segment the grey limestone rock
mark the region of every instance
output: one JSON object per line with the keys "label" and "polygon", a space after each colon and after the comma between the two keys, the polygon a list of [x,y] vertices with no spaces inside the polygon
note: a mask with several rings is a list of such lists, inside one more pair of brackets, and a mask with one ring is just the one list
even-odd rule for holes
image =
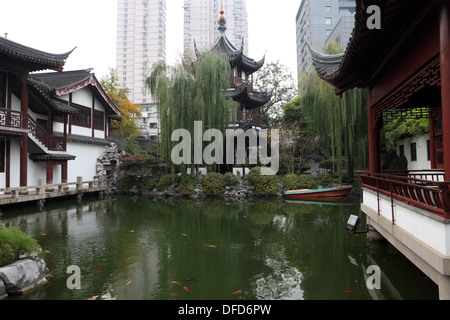
{"label": "grey limestone rock", "polygon": [[47,282],[46,278],[48,275],[48,270],[45,265],[45,261],[41,259],[22,259],[24,260],[19,260],[9,265],[0,268],[0,282],[3,282],[7,293],[13,295],[19,295],[43,283]]}

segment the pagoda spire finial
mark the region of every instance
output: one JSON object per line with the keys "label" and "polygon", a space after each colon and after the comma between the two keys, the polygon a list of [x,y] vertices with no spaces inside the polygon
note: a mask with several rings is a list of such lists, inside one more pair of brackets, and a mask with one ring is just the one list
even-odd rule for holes
{"label": "pagoda spire finial", "polygon": [[226,25],[226,20],[224,16],[223,2],[222,4],[221,2],[221,7],[219,21],[219,25],[218,29],[222,35],[223,34],[224,34],[227,28]]}
{"label": "pagoda spire finial", "polygon": [[224,21],[225,19],[224,14],[223,3],[221,3],[220,17],[219,19],[220,21]]}

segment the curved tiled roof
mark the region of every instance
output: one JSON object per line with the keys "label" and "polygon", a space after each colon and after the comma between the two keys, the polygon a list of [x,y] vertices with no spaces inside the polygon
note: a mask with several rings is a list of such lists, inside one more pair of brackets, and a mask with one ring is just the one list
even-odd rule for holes
{"label": "curved tiled roof", "polygon": [[255,92],[257,91],[249,92],[247,89],[248,87],[245,81],[238,85],[234,88],[230,88],[225,91],[225,96],[234,100],[242,103],[246,105],[246,108],[250,110],[255,108],[260,107],[269,102],[273,94],[273,90],[269,92]]}
{"label": "curved tiled roof", "polygon": [[30,154],[29,158],[34,161],[38,162],[39,161],[62,161],[73,160],[77,157],[72,155],[66,154],[65,154],[45,153],[41,153],[43,154]]}
{"label": "curved tiled roof", "polygon": [[56,114],[75,114],[79,112],[78,109],[71,107],[67,104],[52,98],[51,96],[52,88],[47,85],[41,82],[29,78],[28,83],[31,89],[38,94],[40,98],[46,102],[53,110]]}
{"label": "curved tiled roof", "polygon": [[30,70],[31,71],[43,70],[48,69],[60,70],[61,71],[68,57],[75,49],[75,48],[68,52],[61,54],[55,54],[49,53],[25,46],[2,37],[0,37],[0,53],[11,57],[17,59],[21,60],[29,64]]}
{"label": "curved tiled roof", "polygon": [[[251,74],[259,70],[264,65],[265,61],[265,57],[258,61],[255,60],[248,57],[244,54],[244,43],[243,38],[240,48],[238,49],[230,42],[226,35],[226,21],[222,14],[221,19],[218,23],[219,36],[211,47],[210,51],[216,53],[223,59],[233,65],[238,67],[242,70]],[[194,41],[194,47],[197,57],[201,55],[201,54],[197,48],[195,40]]]}
{"label": "curved tiled roof", "polygon": [[[357,87],[363,88],[367,86],[368,82],[383,58],[389,56],[396,47],[399,35],[409,33],[404,29],[414,24],[414,20],[420,12],[432,6],[435,0],[418,0],[414,1],[394,0],[381,0],[376,2],[368,0],[356,0],[355,26],[344,54],[334,55],[327,55],[316,51],[309,47],[313,63],[319,76],[324,80],[336,87],[336,92],[341,93],[349,89]],[[381,13],[381,29],[368,29],[367,22],[372,13],[367,13],[367,8],[374,4],[379,5]]]}
{"label": "curved tiled roof", "polygon": [[101,85],[98,81],[93,73],[91,73],[92,69],[82,69],[84,70],[79,70],[60,72],[39,73],[31,74],[29,78],[49,88],[54,95],[61,95],[70,93],[90,85],[90,87],[96,97],[105,103],[107,114],[120,115],[120,111],[118,109],[106,93]]}

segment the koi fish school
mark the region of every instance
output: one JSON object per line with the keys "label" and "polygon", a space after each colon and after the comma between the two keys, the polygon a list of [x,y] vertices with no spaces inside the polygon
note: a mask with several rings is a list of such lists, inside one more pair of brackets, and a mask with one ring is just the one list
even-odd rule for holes
{"label": "koi fish school", "polygon": [[202,315],[208,318],[213,312],[217,313],[221,313],[223,315],[269,315],[271,310],[271,305],[222,305],[222,309],[214,309],[213,307],[189,306],[187,303],[184,307],[179,307],[178,311],[178,315]]}

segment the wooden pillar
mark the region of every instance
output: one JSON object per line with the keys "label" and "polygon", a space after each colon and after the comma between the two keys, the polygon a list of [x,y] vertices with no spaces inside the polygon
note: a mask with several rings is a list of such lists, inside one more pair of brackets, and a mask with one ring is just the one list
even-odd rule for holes
{"label": "wooden pillar", "polygon": [[63,116],[64,122],[64,127],[63,131],[64,141],[64,151],[67,151],[67,132],[68,120],[69,116],[70,115],[66,114]]}
{"label": "wooden pillar", "polygon": [[67,183],[68,181],[68,165],[67,161],[65,161],[61,163],[61,183]]}
{"label": "wooden pillar", "polygon": [[21,102],[22,122],[23,120],[22,127],[24,129],[28,129],[28,100],[29,98],[27,80],[28,82],[28,73],[23,73],[22,78],[22,87],[21,98]]}
{"label": "wooden pillar", "polygon": [[53,119],[52,114],[49,110],[47,113],[47,145],[49,150],[51,150],[52,146],[53,125]]}
{"label": "wooden pillar", "polygon": [[[20,186],[27,186],[27,179],[28,147],[28,134],[26,133],[21,136],[20,164]],[[21,106],[22,118],[22,128],[28,130],[28,87],[27,83],[28,77],[28,73],[23,73],[22,78]]]}
{"label": "wooden pillar", "polygon": [[450,4],[447,0],[442,0],[441,3],[439,20],[440,32],[440,61],[441,83],[442,116],[443,127],[444,153],[444,160],[445,180],[450,181]]}
{"label": "wooden pillar", "polygon": [[26,133],[22,135],[20,145],[21,146],[20,151],[20,186],[27,186],[27,173],[28,153],[28,136]]}
{"label": "wooden pillar", "polygon": [[369,171],[373,173],[381,173],[381,159],[380,150],[381,152],[380,143],[380,126],[375,122],[374,111],[370,106],[368,112],[368,132],[369,154]]}
{"label": "wooden pillar", "polygon": [[95,128],[94,124],[95,110],[95,97],[93,94],[92,98],[92,102],[91,119],[91,124],[92,134],[92,138],[96,137],[95,136]]}
{"label": "wooden pillar", "polygon": [[10,188],[10,178],[11,172],[10,167],[11,169],[10,162],[11,157],[10,154],[11,144],[11,140],[6,140],[6,145],[5,164],[5,186],[6,188]]}
{"label": "wooden pillar", "polygon": [[429,121],[429,125],[430,143],[430,165],[431,169],[436,169],[436,162],[437,164],[436,157],[436,148],[435,129],[435,120],[434,116],[433,116],[430,111]]}
{"label": "wooden pillar", "polygon": [[46,180],[47,184],[53,184],[53,163],[52,161],[48,161],[46,167]]}
{"label": "wooden pillar", "polygon": [[[72,134],[72,123],[73,115],[71,114],[67,117],[69,117],[68,122],[68,133],[71,134]],[[72,106],[72,93],[69,93],[69,106],[73,107]]]}

